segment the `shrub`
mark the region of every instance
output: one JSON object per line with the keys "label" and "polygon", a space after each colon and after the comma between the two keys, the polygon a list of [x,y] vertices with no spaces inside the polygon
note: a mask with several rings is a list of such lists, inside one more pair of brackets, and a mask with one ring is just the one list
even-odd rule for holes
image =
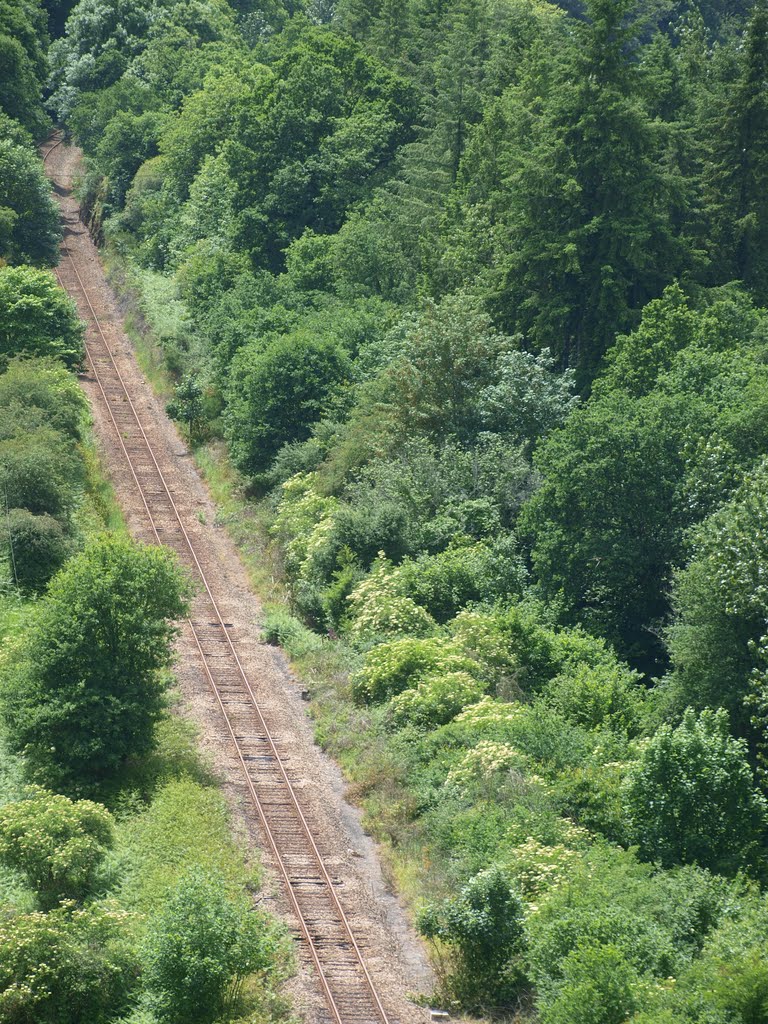
{"label": "shrub", "polygon": [[508,699],[540,692],[556,675],[572,672],[578,667],[616,666],[616,657],[604,640],[590,635],[580,628],[559,629],[547,623],[544,610],[533,602],[522,601],[507,607],[502,606],[493,610],[470,609],[460,612],[448,627],[457,644],[476,659],[497,693]]}
{"label": "shrub", "polygon": [[9,1024],[32,1021],[36,1024],[102,1024],[112,1020],[124,1010],[131,996],[137,965],[124,931],[124,915],[108,906],[99,905],[79,910],[66,907],[42,913],[7,916],[0,919],[0,1023]]}
{"label": "shrub", "polygon": [[0,361],[16,355],[55,357],[69,367],[79,366],[84,356],[83,337],[84,327],[78,316],[76,306],[63,289],[58,286],[52,273],[26,266],[11,267],[0,267]]}
{"label": "shrub", "polygon": [[107,809],[90,801],[72,801],[65,797],[38,789],[29,798],[7,804],[0,809],[0,862],[21,872],[35,891],[43,909],[49,909],[62,900],[81,901],[92,892],[97,872],[114,839],[112,818]]}
{"label": "shrub", "polygon": [[433,728],[447,723],[466,707],[475,703],[483,693],[484,685],[464,671],[424,676],[415,687],[405,690],[391,699],[388,710],[388,720],[395,729],[411,725],[426,729]]}
{"label": "shrub", "polygon": [[643,692],[639,685],[639,675],[617,664],[606,663],[595,666],[579,664],[572,671],[559,675],[544,688],[544,699],[567,719],[575,724],[591,729],[603,727],[630,734],[637,733],[641,722],[643,706]]}
{"label": "shrub", "polygon": [[755,788],[745,742],[730,737],[728,715],[724,710],[705,710],[698,716],[689,708],[676,730],[664,724],[647,745],[637,765],[628,775],[625,794],[625,803],[629,830],[643,858],[660,861],[665,867],[680,863],[694,863],[728,875],[751,865],[760,853],[768,812],[766,800]]}
{"label": "shrub", "polygon": [[[10,211],[11,216],[0,232],[0,257],[13,263],[30,263],[37,266],[53,266],[58,262],[60,233],[58,209],[51,195],[51,189],[37,154],[8,140],[0,140],[0,210]],[[0,353],[4,348],[0,342]]]}
{"label": "shrub", "polygon": [[160,672],[170,663],[176,621],[187,608],[188,587],[171,551],[108,536],[95,540],[69,562],[53,581],[25,640],[22,657],[5,679],[3,707],[11,748],[25,753],[28,767],[33,776],[74,793],[90,791],[114,778],[129,757],[141,757],[152,748],[155,725],[163,711],[165,682]]}
{"label": "shrub", "polygon": [[65,516],[75,503],[77,486],[82,482],[82,463],[72,445],[61,435],[47,427],[40,427],[32,432],[0,441],[0,490],[7,507],[25,509],[35,515]]}
{"label": "shrub", "polygon": [[424,908],[418,917],[418,926],[422,935],[447,947],[453,955],[450,962],[443,961],[441,968],[441,982],[448,996],[462,1008],[470,1011],[509,1005],[522,980],[513,959],[522,951],[524,905],[506,873],[499,866],[492,866],[471,878],[456,896]]}
{"label": "shrub", "polygon": [[615,946],[588,944],[573,951],[563,963],[563,980],[553,997],[541,1000],[541,1024],[623,1024],[641,1005],[640,977],[635,969]]}
{"label": "shrub", "polygon": [[266,916],[253,909],[247,896],[234,897],[227,889],[225,877],[198,869],[181,878],[165,905],[151,922],[143,950],[143,983],[155,1018],[166,1024],[211,1024],[236,1007],[243,981],[252,973],[269,969],[277,956],[280,943],[279,934]]}
{"label": "shrub", "polygon": [[20,586],[39,591],[61,567],[71,551],[71,545],[60,522],[48,515],[35,515],[24,509],[11,509],[6,518],[5,544],[14,577]]}
{"label": "shrub", "polygon": [[348,372],[348,357],[342,348],[331,338],[318,338],[311,334],[293,333],[276,339],[265,346],[254,344],[242,348],[235,357],[229,377],[228,405],[225,417],[225,430],[234,461],[243,472],[257,474],[268,470],[281,447],[290,442],[308,438],[310,425],[320,418],[332,392],[344,379]]}
{"label": "shrub", "polygon": [[474,673],[475,663],[444,638],[404,638],[381,644],[367,653],[363,668],[352,677],[353,696],[358,703],[380,703],[394,697],[426,676],[458,672]]}
{"label": "shrub", "polygon": [[82,426],[88,414],[88,402],[74,375],[68,371],[55,358],[20,357],[11,359],[4,373],[0,374],[0,407],[3,411],[3,420],[11,428],[21,414],[28,418],[31,410],[38,414],[37,426],[46,425],[72,438],[79,438]]}
{"label": "shrub", "polygon": [[423,555],[413,560],[406,559],[394,572],[399,591],[426,610],[439,623],[445,623],[467,605],[473,602],[507,599],[520,593],[524,579],[524,570],[519,556],[515,550],[505,551],[499,545],[456,543],[445,551],[434,555]]}

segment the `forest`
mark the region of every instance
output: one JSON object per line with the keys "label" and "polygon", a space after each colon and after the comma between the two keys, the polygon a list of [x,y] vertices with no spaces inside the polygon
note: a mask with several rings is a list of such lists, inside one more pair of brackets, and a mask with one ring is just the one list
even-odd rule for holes
{"label": "forest", "polygon": [[[7,756],[0,789],[0,1022],[277,1020],[283,1012],[268,980],[290,969],[277,925],[250,937],[243,913],[244,870],[208,781],[187,776],[195,745],[166,714],[171,625],[189,597],[174,562],[104,530],[104,504],[75,378],[83,337],[71,305],[45,269],[56,263],[57,215],[33,144],[61,125],[86,154],[78,191],[86,219],[157,363],[168,403],[268,600],[264,640],[282,645],[309,691],[318,740],[339,762],[435,964],[438,1002],[453,1014],[545,1024],[767,1024],[768,1004],[768,2],[761,0],[187,0],[0,0],[0,446],[8,582],[0,602],[2,720]],[[153,639],[115,675],[90,664],[95,687],[109,687],[144,752],[136,766],[116,739],[89,749],[74,686],[92,611],[112,579],[126,626]],[[216,926],[229,931],[232,957],[211,982],[211,1000],[194,1019],[172,973],[174,918],[206,905],[212,890],[225,894]],[[169,879],[153,860],[152,829],[173,841],[180,786],[196,786],[226,863],[182,865]],[[41,876],[38,852],[19,845],[19,822],[37,816],[58,838],[75,830],[88,853]],[[45,926],[62,935],[60,960],[26,984]],[[129,614],[151,573],[157,574],[151,623]],[[251,1010],[227,1000],[238,977],[256,977]],[[82,1000],[68,1017],[49,991],[58,983]]]}

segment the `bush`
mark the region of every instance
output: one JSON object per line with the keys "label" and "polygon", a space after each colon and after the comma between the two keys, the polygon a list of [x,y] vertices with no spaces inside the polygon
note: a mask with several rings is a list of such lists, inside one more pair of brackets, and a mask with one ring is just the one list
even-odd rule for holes
{"label": "bush", "polygon": [[728,715],[724,710],[704,710],[699,717],[689,708],[678,728],[662,726],[648,744],[635,768],[627,776],[625,803],[629,829],[642,857],[659,862],[665,867],[681,863],[695,863],[726,875],[752,867],[761,856],[762,840],[768,819],[768,802],[755,788],[745,742],[730,737]]}
{"label": "bush", "polygon": [[499,866],[493,866],[473,877],[456,896],[424,908],[418,917],[418,926],[422,935],[447,947],[454,954],[450,963],[442,962],[441,980],[446,995],[464,1009],[473,1011],[510,1005],[520,985],[521,979],[514,959],[522,950],[524,905],[506,873]]}
{"label": "bush", "polygon": [[618,949],[611,945],[588,945],[573,950],[563,963],[563,979],[554,996],[541,1001],[541,1024],[623,1024],[640,1006],[642,1001],[639,975]]}
{"label": "bush", "polygon": [[59,287],[52,273],[26,266],[0,267],[0,361],[16,355],[52,357],[59,359],[68,367],[80,366],[84,356],[83,334],[84,328],[78,316],[76,306],[63,289]]}
{"label": "bush", "polygon": [[423,555],[413,560],[406,559],[395,571],[396,584],[403,594],[425,609],[439,623],[445,623],[471,602],[501,600],[520,595],[525,576],[521,560],[514,547],[514,538],[510,538],[512,542],[508,551],[500,545],[456,543],[445,551],[434,555]]}
{"label": "bush", "polygon": [[344,379],[349,371],[348,356],[332,338],[318,338],[309,333],[294,333],[276,339],[267,345],[251,344],[241,349],[232,362],[225,417],[225,430],[234,462],[244,473],[257,474],[267,471],[284,444],[308,438],[310,425],[320,419],[332,392]]}
{"label": "bush", "polygon": [[124,915],[108,906],[95,906],[73,911],[68,907],[41,913],[4,916],[0,921],[0,1024],[84,1024],[105,1024],[125,1010],[131,996],[138,966],[124,934]]}
{"label": "bush", "polygon": [[228,890],[224,876],[196,869],[180,879],[164,906],[150,924],[143,950],[143,982],[150,1006],[156,1018],[164,1024],[212,1024],[237,1006],[242,984],[247,976],[258,971],[266,971],[273,965],[280,945],[279,934],[266,916],[254,910],[247,896],[234,897]]}
{"label": "bush", "polygon": [[[58,209],[51,195],[51,188],[45,176],[41,162],[35,152],[6,140],[0,140],[0,210],[11,215],[0,225],[0,258],[12,263],[28,263],[38,266],[52,266],[58,263],[60,233]],[[0,341],[0,354],[6,349]],[[29,273],[29,268],[17,268]],[[0,297],[0,309],[5,304]]]}
{"label": "bush", "polygon": [[59,518],[66,516],[76,501],[76,491],[82,480],[82,463],[72,445],[61,435],[47,427],[41,427],[30,433],[0,440],[0,491],[8,507],[27,510],[35,516],[49,515]]}
{"label": "bush", "polygon": [[575,724],[591,729],[605,727],[632,735],[637,732],[641,724],[643,708],[643,692],[639,684],[639,675],[619,665],[606,663],[595,666],[579,664],[570,672],[559,675],[544,688],[544,699],[567,719]]}
{"label": "bush", "polygon": [[160,672],[171,662],[175,622],[186,610],[188,587],[171,551],[107,536],[93,541],[55,577],[24,642],[20,661],[6,674],[3,707],[11,748],[26,754],[28,771],[35,777],[76,794],[91,791],[114,779],[129,757],[139,758],[152,748],[155,725],[163,711],[165,682]]}
{"label": "bush", "polygon": [[37,414],[36,426],[47,426],[74,439],[79,439],[84,422],[88,414],[88,402],[74,375],[66,370],[56,358],[25,357],[11,359],[4,373],[0,374],[0,407],[3,411],[3,424],[10,428],[22,417],[28,421],[31,413]]}
{"label": "bush", "polygon": [[22,587],[40,591],[55,573],[60,569],[71,552],[71,545],[60,522],[48,515],[35,515],[24,509],[11,509],[6,518],[6,531],[4,540],[13,574],[17,583]]}
{"label": "bush", "polygon": [[388,721],[395,728],[403,728],[410,724],[423,729],[430,729],[447,723],[466,707],[475,703],[481,697],[484,687],[482,683],[465,672],[458,671],[424,676],[415,687],[405,690],[391,699],[388,710]]}
{"label": "bush", "polygon": [[0,862],[21,872],[35,891],[43,909],[50,909],[63,900],[81,901],[92,893],[98,870],[114,839],[112,818],[106,808],[89,801],[72,801],[65,797],[38,789],[27,799],[9,803],[0,808]]}
{"label": "bush", "polygon": [[480,662],[483,671],[499,695],[508,698],[537,693],[554,677],[581,664],[593,667],[604,664],[615,665],[615,657],[604,641],[579,629],[555,629],[544,620],[544,611],[533,603],[522,602],[493,610],[463,610],[448,626],[457,644]]}
{"label": "bush", "polygon": [[426,676],[458,672],[472,674],[476,664],[448,641],[442,638],[406,638],[380,644],[367,653],[363,668],[352,677],[352,692],[357,703],[380,703],[394,697]]}

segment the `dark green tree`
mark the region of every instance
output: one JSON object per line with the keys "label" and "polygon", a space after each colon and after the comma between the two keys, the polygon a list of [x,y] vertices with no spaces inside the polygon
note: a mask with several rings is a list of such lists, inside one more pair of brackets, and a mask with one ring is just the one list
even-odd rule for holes
{"label": "dark green tree", "polygon": [[49,587],[17,663],[6,671],[3,688],[3,716],[7,724],[9,742],[15,750],[25,752],[27,768],[35,778],[71,794],[92,792],[115,779],[129,758],[139,758],[152,748],[155,726],[164,709],[166,682],[162,673],[172,659],[171,643],[176,631],[174,623],[186,610],[189,588],[171,552],[157,547],[146,547],[108,535],[92,543],[70,561]]}
{"label": "dark green tree", "polygon": [[522,116],[535,125],[530,147],[517,153],[509,186],[511,210],[503,294],[498,299],[501,316],[540,345],[549,345],[564,365],[577,366],[581,385],[586,386],[616,335],[631,326],[637,312],[685,266],[686,250],[674,233],[670,218],[671,196],[676,186],[674,168],[664,160],[665,140],[663,126],[653,121],[643,103],[641,78],[634,52],[641,27],[635,14],[635,0],[586,0],[586,21],[575,26],[575,44],[565,51],[564,63],[540,113],[538,96]]}
{"label": "dark green tree", "polygon": [[713,124],[709,121],[707,125],[712,142],[712,153],[706,176],[713,227],[711,242],[714,275],[719,283],[734,278],[742,280],[751,290],[760,306],[768,303],[768,96],[765,91],[768,78],[768,4],[763,0],[756,0],[739,55],[739,75],[737,81],[727,90],[720,115]]}
{"label": "dark green tree", "polygon": [[30,263],[36,266],[52,266],[58,263],[60,234],[58,209],[52,198],[50,185],[45,177],[40,159],[28,149],[0,139],[0,247],[0,258],[10,263]]}
{"label": "dark green tree", "polygon": [[349,361],[346,351],[331,337],[318,337],[308,330],[279,337],[266,344],[257,342],[240,349],[232,363],[225,417],[225,431],[234,460],[245,473],[256,474],[266,471],[282,445],[308,438],[311,424],[320,419],[333,393],[349,373]]}
{"label": "dark green tree", "polygon": [[674,670],[665,687],[670,714],[679,713],[684,706],[726,708],[735,731],[763,744],[762,728],[751,730],[749,700],[754,671],[765,668],[760,643],[766,631],[766,610],[768,603],[768,463],[764,460],[736,491],[730,501],[704,522],[695,534],[691,561],[676,575],[673,600],[676,616],[668,632],[668,643]]}

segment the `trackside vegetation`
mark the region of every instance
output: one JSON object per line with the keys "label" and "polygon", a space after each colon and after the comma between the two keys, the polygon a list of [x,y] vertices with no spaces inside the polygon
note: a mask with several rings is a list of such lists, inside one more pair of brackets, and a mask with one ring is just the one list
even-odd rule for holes
{"label": "trackside vegetation", "polygon": [[[173,708],[172,643],[192,587],[170,551],[138,545],[128,538],[93,442],[86,400],[74,374],[83,361],[83,324],[49,268],[58,259],[58,217],[33,141],[50,124],[41,104],[48,42],[45,11],[36,3],[0,3],[0,235],[0,1021],[4,1024],[219,1024],[223,1021],[264,1024],[292,1018],[279,987],[294,967],[286,930],[253,903],[262,882],[259,865],[237,848],[219,781],[198,756],[194,729]],[[50,8],[52,24],[64,10]]]}
{"label": "trackside vegetation", "polygon": [[[81,203],[165,375],[169,411],[190,440],[270,607],[264,639],[283,644],[307,684],[319,739],[338,759],[435,962],[438,1001],[453,1013],[539,1024],[764,1024],[768,1014],[768,639],[768,7],[764,0],[561,0],[273,0],[144,0],[46,6],[0,3],[0,41],[20,69],[0,98],[0,361],[11,382],[36,359],[78,365],[78,329],[49,281],[51,209],[30,142],[55,118],[85,151]],[[62,790],[23,789],[28,805],[0,824],[4,887],[30,964],[44,925],[82,950],[96,933],[103,956],[74,971],[62,951],[60,975],[93,1020],[121,1014],[133,1023],[225,1018],[281,964],[277,932],[255,946],[232,861],[196,863],[169,879],[140,834],[183,835],[186,819],[172,817],[175,786],[207,786],[160,767],[172,728],[161,709],[167,627],[185,593],[172,565],[160,562],[152,648],[119,697],[163,784],[140,783],[142,809],[125,813],[124,781],[134,770],[121,750],[65,752],[74,680],[112,686],[96,665],[69,674],[54,698],[35,646],[74,632],[72,649],[50,655],[75,659],[83,616],[65,617],[97,557],[148,558],[123,540],[78,540],[77,437],[43,413],[38,427],[7,437],[7,537],[38,536],[2,616],[10,643],[6,689],[35,704],[34,716],[6,710],[9,800],[29,781]],[[19,850],[14,829],[39,807],[48,823],[34,848]],[[28,443],[67,477],[22,471]],[[199,999],[185,986],[180,964],[199,965]],[[52,842],[64,851],[54,872],[38,866]],[[83,863],[70,863],[73,829],[82,839]],[[214,940],[221,960],[205,965],[204,946]],[[125,590],[126,627],[136,622]],[[52,310],[47,334],[37,310]]]}

